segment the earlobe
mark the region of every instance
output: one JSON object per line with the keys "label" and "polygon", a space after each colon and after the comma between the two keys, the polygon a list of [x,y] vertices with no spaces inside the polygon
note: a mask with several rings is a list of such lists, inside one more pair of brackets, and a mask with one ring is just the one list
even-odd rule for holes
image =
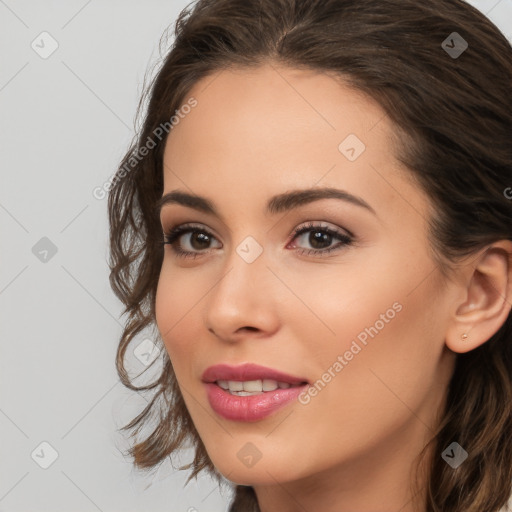
{"label": "earlobe", "polygon": [[462,353],[470,351],[488,341],[501,327],[505,322],[512,308],[512,240],[502,240],[489,246],[473,263],[465,281],[464,300],[455,307],[455,311],[449,323],[446,334],[446,344],[453,352]]}

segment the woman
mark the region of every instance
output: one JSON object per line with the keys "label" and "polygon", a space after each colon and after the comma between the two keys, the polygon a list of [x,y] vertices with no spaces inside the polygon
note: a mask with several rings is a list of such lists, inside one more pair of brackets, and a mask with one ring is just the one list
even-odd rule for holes
{"label": "woman", "polygon": [[[512,157],[512,47],[498,29],[477,10],[461,0],[201,0],[179,15],[175,40],[151,86],[142,130],[121,164],[109,196],[111,231],[111,284],[129,314],[118,350],[117,365],[122,382],[133,389],[157,389],[147,408],[124,428],[139,430],[158,411],[160,420],[151,435],[129,450],[138,468],[153,468],[190,441],[195,449],[191,478],[204,469],[219,480],[236,483],[231,510],[373,512],[499,512],[510,497],[512,476]],[[124,352],[143,330],[156,325],[164,353],[161,377],[146,386],[134,387],[124,368]]]}

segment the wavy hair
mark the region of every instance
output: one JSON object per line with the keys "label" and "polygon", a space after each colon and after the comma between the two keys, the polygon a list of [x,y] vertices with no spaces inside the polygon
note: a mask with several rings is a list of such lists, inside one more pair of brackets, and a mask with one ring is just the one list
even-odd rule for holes
{"label": "wavy hair", "polygon": [[[145,88],[137,113],[143,116],[142,126],[118,168],[108,196],[110,231],[110,285],[124,306],[125,321],[115,362],[122,384],[135,391],[154,390],[153,398],[139,415],[121,429],[137,434],[145,424],[155,428],[144,440],[133,443],[128,451],[138,469],[152,469],[190,442],[194,450],[193,462],[180,468],[192,470],[187,482],[204,469],[221,483],[222,477],[210,460],[185,405],[170,361],[164,349],[161,374],[150,385],[134,386],[125,367],[125,355],[129,345],[143,330],[155,325],[155,295],[163,256],[162,233],[155,207],[163,192],[163,154],[166,138],[154,136],[181,107],[194,83],[222,69],[258,66],[268,62],[329,73],[376,100],[392,121],[395,131],[395,157],[407,167],[407,173],[430,196],[429,241],[442,274],[448,277],[461,257],[468,257],[495,241],[512,238],[512,201],[505,191],[512,186],[512,46],[498,28],[478,10],[462,0],[200,0],[185,7],[174,25],[175,37],[151,82]],[[488,341],[470,352],[458,354],[439,425],[426,447],[433,446],[435,455],[429,465],[425,510],[429,512],[496,512],[506,504],[512,490],[512,315]],[[235,486],[230,512],[260,510],[251,486]],[[455,439],[470,455],[456,471],[449,467],[439,455]],[[470,45],[461,56],[448,53],[459,35]],[[157,144],[151,150],[142,151],[150,139]]]}

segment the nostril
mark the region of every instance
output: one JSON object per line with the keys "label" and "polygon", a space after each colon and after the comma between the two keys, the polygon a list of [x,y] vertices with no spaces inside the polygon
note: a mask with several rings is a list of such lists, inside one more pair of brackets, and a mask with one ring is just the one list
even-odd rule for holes
{"label": "nostril", "polygon": [[247,327],[241,327],[241,328],[237,330],[242,332],[246,330],[247,331],[255,332],[259,331],[259,329],[255,327],[249,326],[245,326]]}

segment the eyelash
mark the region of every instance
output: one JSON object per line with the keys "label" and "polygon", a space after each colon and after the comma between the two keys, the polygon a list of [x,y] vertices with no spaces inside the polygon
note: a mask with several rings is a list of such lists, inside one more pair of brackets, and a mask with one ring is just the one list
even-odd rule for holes
{"label": "eyelash", "polygon": [[[332,251],[349,246],[353,243],[353,237],[339,231],[312,223],[308,223],[308,225],[295,228],[291,241],[304,233],[314,230],[336,237],[340,240],[339,244],[326,249],[300,249],[297,251],[301,254],[324,256]],[[206,252],[196,252],[186,251],[174,243],[184,234],[187,233],[204,233],[211,238],[215,238],[209,231],[199,226],[187,224],[183,224],[170,229],[167,233],[164,233],[164,240],[163,244],[169,244],[176,257],[186,258],[190,258],[194,259],[208,253]]]}

